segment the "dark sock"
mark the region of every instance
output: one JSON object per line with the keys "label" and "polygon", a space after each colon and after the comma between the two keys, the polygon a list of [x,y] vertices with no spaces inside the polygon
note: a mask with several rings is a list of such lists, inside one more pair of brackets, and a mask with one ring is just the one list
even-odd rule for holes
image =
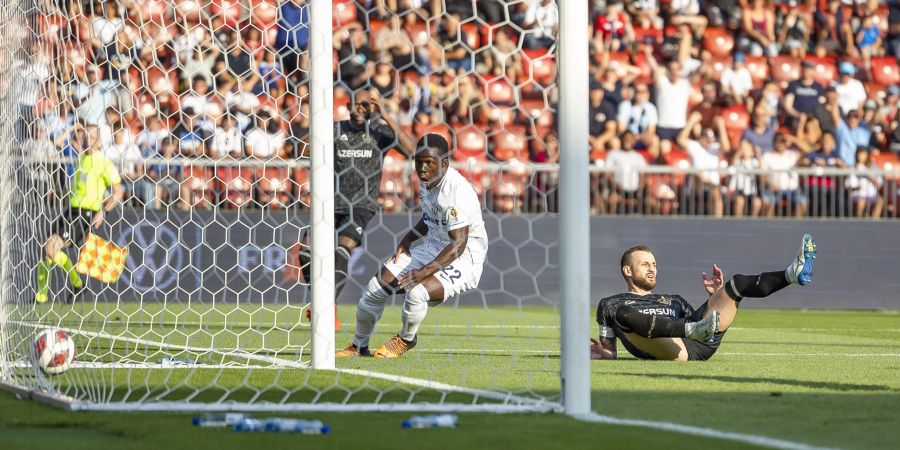
{"label": "dark sock", "polygon": [[617,323],[624,331],[633,332],[641,336],[648,338],[673,337],[685,337],[685,325],[686,321],[683,319],[675,319],[663,316],[642,313],[638,309],[628,306],[619,307],[616,313],[615,318]]}
{"label": "dark sock", "polygon": [[786,287],[790,284],[785,275],[785,271],[778,271],[776,272],[767,272],[756,275],[746,275],[736,274],[732,278],[724,287],[727,294],[736,301],[740,301],[743,297],[758,298],[764,298]]}
{"label": "dark sock", "polygon": [[335,298],[338,298],[345,284],[346,279],[348,275],[348,267],[351,254],[349,249],[343,246],[338,246],[335,252]]}

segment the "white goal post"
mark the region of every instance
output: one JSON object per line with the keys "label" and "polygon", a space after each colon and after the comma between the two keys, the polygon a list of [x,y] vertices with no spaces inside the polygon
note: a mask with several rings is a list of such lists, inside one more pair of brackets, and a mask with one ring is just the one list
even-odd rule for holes
{"label": "white goal post", "polygon": [[[72,1],[4,0],[0,18],[0,84],[5,87],[0,112],[0,359],[0,386],[23,396],[75,410],[120,411],[360,411],[561,412],[580,416],[590,412],[589,322],[588,198],[587,127],[587,1],[559,2],[559,40],[547,46],[526,46],[528,33],[513,14],[483,15],[475,1],[440,0],[416,10],[396,10],[352,0],[76,0]],[[447,135],[455,166],[477,190],[491,245],[478,288],[429,308],[415,348],[397,360],[335,360],[335,352],[353,338],[356,298],[421,213],[411,158],[386,151],[377,211],[351,258],[347,284],[335,301],[335,206],[334,121],[347,118],[355,93],[373,86],[387,72],[393,87],[383,88],[386,110],[417,138],[426,132]],[[125,198],[92,233],[128,252],[120,274],[110,282],[78,274],[85,286],[77,291],[68,271],[43,246],[68,211],[69,183],[95,131],[99,149],[122,175]],[[55,377],[44,374],[30,362],[34,334],[49,327],[72,335],[78,351],[71,369]],[[371,343],[377,346],[397,332],[404,297],[391,296]],[[560,135],[560,165],[530,163],[528,151],[543,146],[549,134]],[[381,50],[381,39],[408,37],[409,54]],[[310,238],[310,283],[304,275],[300,241]],[[508,68],[493,52],[497,42],[513,46]],[[80,248],[62,250],[73,265],[79,263]],[[49,284],[37,280],[41,263],[49,267]],[[229,153],[227,136],[237,139],[237,153]],[[35,301],[41,286],[47,286],[48,300]],[[352,71],[360,60],[369,80]],[[276,141],[268,156],[260,149]]]}

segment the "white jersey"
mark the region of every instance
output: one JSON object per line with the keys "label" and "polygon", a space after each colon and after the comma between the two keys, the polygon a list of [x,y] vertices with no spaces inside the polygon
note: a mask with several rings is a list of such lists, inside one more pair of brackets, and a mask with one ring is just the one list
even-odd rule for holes
{"label": "white jersey", "polygon": [[420,188],[423,213],[423,218],[428,228],[425,245],[434,250],[440,251],[452,242],[449,231],[469,226],[468,240],[465,251],[471,255],[474,263],[479,264],[483,263],[486,257],[488,242],[481,211],[481,207],[477,193],[468,181],[455,169],[449,168],[439,185],[432,189],[428,189],[422,184]]}

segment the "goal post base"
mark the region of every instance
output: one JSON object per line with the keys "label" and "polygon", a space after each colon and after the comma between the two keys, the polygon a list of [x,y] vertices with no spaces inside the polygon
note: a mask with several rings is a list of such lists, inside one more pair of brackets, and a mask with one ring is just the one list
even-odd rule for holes
{"label": "goal post base", "polygon": [[62,394],[48,392],[40,389],[31,389],[16,385],[10,384],[4,381],[0,380],[0,389],[6,391],[15,395],[17,399],[34,401],[40,403],[64,410],[73,411],[79,410],[79,404],[85,403]]}

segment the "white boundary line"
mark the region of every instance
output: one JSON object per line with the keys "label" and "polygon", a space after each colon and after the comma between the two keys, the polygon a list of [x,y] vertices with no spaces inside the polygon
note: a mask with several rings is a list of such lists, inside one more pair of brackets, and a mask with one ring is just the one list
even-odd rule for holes
{"label": "white boundary line", "polygon": [[577,419],[591,422],[623,426],[632,426],[666,431],[745,443],[758,446],[771,448],[793,450],[827,450],[827,448],[813,446],[775,438],[732,432],[719,431],[714,429],[667,422],[662,422],[633,419],[622,419],[594,413],[577,417]]}
{"label": "white boundary line", "polygon": [[[267,404],[245,405],[224,403],[218,404],[194,405],[182,402],[149,402],[141,404],[97,403],[74,400],[69,407],[74,410],[117,411],[123,410],[140,411],[218,411],[222,410],[285,411],[310,411],[370,412],[391,411],[426,411],[437,412],[444,411],[509,413],[524,412],[562,412],[562,406],[556,402],[519,396],[514,394],[463,387],[432,381],[359,369],[349,369],[335,368],[335,372],[402,383],[445,392],[462,393],[502,402],[501,404],[431,404],[395,403],[360,405],[346,404],[293,405],[289,404]],[[828,450],[820,447],[762,436],[720,431],[713,429],[673,423],[632,419],[623,419],[593,413],[583,416],[575,416],[577,420],[623,426],[632,426],[745,443],[766,447],[793,450]],[[233,353],[215,349],[183,346],[139,339],[70,329],[62,329],[72,334],[81,334],[148,345],[165,346],[193,351],[212,352],[229,356]],[[240,352],[239,356],[268,362],[285,367],[309,369],[307,364]],[[9,322],[36,328],[45,325],[16,321]],[[203,368],[203,365],[191,366],[170,365],[169,368]]]}

